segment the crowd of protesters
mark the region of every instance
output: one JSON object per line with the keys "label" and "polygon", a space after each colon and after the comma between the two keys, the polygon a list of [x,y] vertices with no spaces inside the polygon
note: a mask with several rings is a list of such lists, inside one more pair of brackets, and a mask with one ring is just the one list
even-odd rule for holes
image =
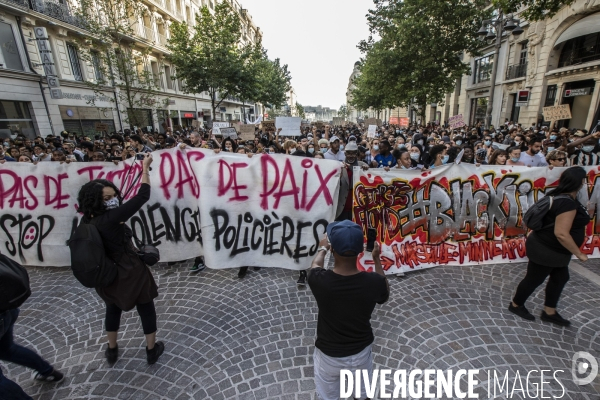
{"label": "crowd of protesters", "polygon": [[[353,167],[410,170],[434,169],[453,162],[477,165],[502,165],[552,168],[574,166],[562,174],[558,187],[548,195],[556,199],[544,220],[545,228],[529,236],[526,244],[529,261],[527,273],[509,306],[510,311],[527,320],[535,320],[523,303],[549,277],[542,320],[567,327],[571,323],[559,315],[556,309],[558,300],[569,278],[568,265],[573,254],[582,262],[588,259],[579,249],[583,241],[583,230],[590,220],[585,207],[577,201],[577,193],[586,182],[586,173],[581,166],[600,165],[600,132],[589,134],[586,130],[552,129],[544,126],[525,129],[508,121],[501,127],[488,129],[480,126],[450,129],[437,125],[401,127],[385,124],[369,134],[363,124],[332,126],[321,124],[303,127],[297,137],[284,137],[272,125],[264,129],[257,127],[253,140],[223,138],[208,129],[187,129],[173,132],[169,127],[164,134],[128,130],[107,135],[77,135],[64,131],[58,136],[5,139],[0,154],[0,164],[10,162],[37,163],[51,161],[64,163],[79,162],[118,162],[160,149],[191,147],[238,154],[245,157],[261,154],[282,154],[339,161],[341,165],[340,193],[336,211],[336,222],[329,225],[309,272],[301,270],[298,285],[305,285],[307,280],[320,308],[314,357],[316,388],[322,399],[337,398],[340,369],[360,367],[371,372],[373,367],[371,315],[376,305],[385,303],[389,296],[389,285],[379,262],[380,246],[376,243],[373,253],[376,275],[357,270],[357,257],[363,250],[363,231],[352,220],[351,186]],[[143,265],[137,269],[143,273],[146,291],[136,297],[122,289],[111,292],[98,292],[107,303],[106,328],[109,340],[105,356],[112,365],[118,358],[117,334],[121,311],[138,307],[147,341],[148,364],[156,362],[164,350],[163,342],[155,342],[156,320],[153,299],[157,296],[156,283]],[[122,225],[150,195],[148,168],[153,157],[145,155],[144,192],[138,195],[140,205],[131,200],[127,205],[111,204],[118,192],[108,181],[89,182],[95,191],[89,203],[97,206],[102,199],[104,206],[89,211],[89,218],[114,216],[112,225],[107,224],[105,236],[121,238],[128,231]],[[27,353],[29,363],[20,363],[38,370],[37,380],[59,382],[65,377],[37,355]],[[15,361],[14,351],[28,351],[12,342],[12,329],[18,313],[4,314],[5,325],[11,328],[1,334],[6,345],[0,348],[0,359]],[[324,268],[325,253],[333,253],[334,267],[330,271]],[[193,272],[205,269],[200,256],[194,261]],[[120,249],[119,257],[134,254],[132,249]],[[237,276],[243,277],[249,268],[242,267]],[[113,208],[112,214],[104,214]],[[12,386],[16,393],[20,388]]]}

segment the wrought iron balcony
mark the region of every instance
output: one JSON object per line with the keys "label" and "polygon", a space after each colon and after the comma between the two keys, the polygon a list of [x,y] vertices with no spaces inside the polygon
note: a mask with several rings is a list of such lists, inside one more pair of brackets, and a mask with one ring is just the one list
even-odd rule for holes
{"label": "wrought iron balcony", "polygon": [[527,63],[523,63],[525,64],[518,64],[512,65],[507,68],[506,76],[506,80],[509,80],[518,78],[525,77],[527,72]]}
{"label": "wrought iron balcony", "polygon": [[25,8],[30,9],[63,22],[85,29],[87,25],[84,20],[73,14],[66,2],[60,2],[60,0],[1,0],[2,2],[19,6]]}

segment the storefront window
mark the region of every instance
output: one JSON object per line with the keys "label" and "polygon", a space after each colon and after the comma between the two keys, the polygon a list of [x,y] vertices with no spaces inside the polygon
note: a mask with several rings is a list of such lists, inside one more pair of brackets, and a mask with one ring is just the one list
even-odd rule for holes
{"label": "storefront window", "polygon": [[150,109],[128,109],[127,111],[128,117],[128,121],[132,128],[135,127],[142,129],[153,125],[152,113]]}
{"label": "storefront window", "polygon": [[0,137],[9,137],[22,134],[30,138],[35,138],[36,134],[32,119],[30,113],[28,103],[2,100],[0,102]]}
{"label": "storefront window", "polygon": [[479,122],[483,123],[485,122],[486,112],[488,104],[488,97],[484,97],[480,98],[476,98],[471,100],[471,116],[470,125],[474,125]]}

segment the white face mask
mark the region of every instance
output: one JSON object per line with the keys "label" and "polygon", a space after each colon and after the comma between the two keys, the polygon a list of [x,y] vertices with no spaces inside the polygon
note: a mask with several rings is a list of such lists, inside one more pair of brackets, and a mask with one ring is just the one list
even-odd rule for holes
{"label": "white face mask", "polygon": [[290,149],[289,153],[292,154],[294,154],[296,152],[296,148],[292,148],[294,149]]}
{"label": "white face mask", "polygon": [[379,150],[379,146],[378,145],[374,145],[373,148],[373,150],[378,151]]}
{"label": "white face mask", "polygon": [[113,198],[105,202],[104,203],[106,209],[109,210],[114,209],[119,207],[120,203],[118,198],[117,197],[113,197]]}
{"label": "white face mask", "polygon": [[420,156],[420,154],[418,153],[411,153],[410,156],[411,159],[417,161],[419,160]]}

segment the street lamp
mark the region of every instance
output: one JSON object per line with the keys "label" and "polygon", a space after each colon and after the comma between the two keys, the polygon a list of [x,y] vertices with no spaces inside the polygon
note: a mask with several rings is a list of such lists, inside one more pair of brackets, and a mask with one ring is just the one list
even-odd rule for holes
{"label": "street lamp", "polygon": [[490,128],[493,106],[493,102],[495,90],[495,85],[499,60],[499,52],[501,45],[504,30],[510,31],[514,37],[518,36],[523,33],[523,29],[519,25],[519,20],[514,18],[512,14],[504,16],[502,11],[499,11],[497,19],[482,20],[482,25],[477,33],[480,38],[490,43],[495,40],[495,48],[491,80],[491,85],[489,98],[484,125],[486,128]]}

